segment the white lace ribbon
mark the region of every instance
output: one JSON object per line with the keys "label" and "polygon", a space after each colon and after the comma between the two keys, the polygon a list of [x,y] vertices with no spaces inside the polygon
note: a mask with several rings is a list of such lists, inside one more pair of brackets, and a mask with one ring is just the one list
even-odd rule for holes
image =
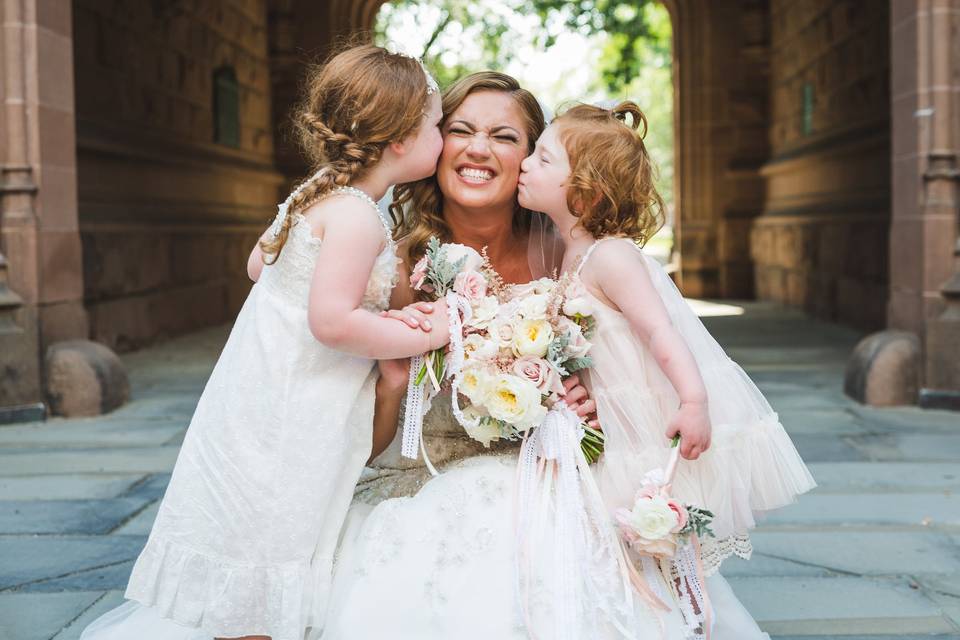
{"label": "white lace ribbon", "polygon": [[[517,469],[516,534],[517,554],[516,577],[518,594],[531,637],[561,640],[574,640],[582,636],[585,614],[599,613],[625,638],[634,638],[630,622],[634,615],[633,582],[617,534],[580,445],[583,433],[579,418],[562,401],[548,412],[543,424],[524,440]],[[533,619],[531,591],[537,583],[549,583],[553,601],[546,603],[551,614]],[[660,609],[666,607],[650,594]],[[552,554],[545,554],[544,548],[552,548]]]}
{"label": "white lace ribbon", "polygon": [[[431,363],[427,361],[428,375],[418,384],[416,379],[425,362],[425,356],[419,355],[411,358],[404,418],[401,452],[402,457],[416,460],[418,445],[423,454],[426,466],[435,477],[438,473],[428,458],[422,435],[423,418],[430,405],[430,400],[437,390],[434,385],[427,386],[427,378],[432,376]],[[452,406],[454,414],[461,424],[474,424],[461,411],[458,401],[459,377],[464,362],[463,335],[463,321],[470,318],[471,308],[468,300],[452,291],[444,296],[447,305],[450,339],[450,347],[445,364],[445,377],[451,379]]]}

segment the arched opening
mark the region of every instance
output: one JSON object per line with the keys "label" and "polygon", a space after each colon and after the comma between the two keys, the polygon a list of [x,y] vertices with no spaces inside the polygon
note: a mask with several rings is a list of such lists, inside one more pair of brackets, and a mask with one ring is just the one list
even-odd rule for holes
{"label": "arched opening", "polygon": [[638,103],[649,121],[645,141],[659,172],[657,186],[666,204],[664,228],[646,245],[649,253],[674,268],[675,193],[674,179],[674,101],[671,15],[662,3],[655,0],[631,3],[558,2],[551,0],[502,0],[492,3],[469,3],[458,0],[395,0],[381,4],[373,23],[374,42],[421,58],[443,86],[472,72],[491,68],[511,75],[536,95],[549,115],[574,102],[613,104],[627,98]]}

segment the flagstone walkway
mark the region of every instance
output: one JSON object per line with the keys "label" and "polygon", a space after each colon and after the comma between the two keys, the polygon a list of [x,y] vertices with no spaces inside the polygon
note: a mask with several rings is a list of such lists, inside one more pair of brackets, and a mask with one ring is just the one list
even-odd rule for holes
{"label": "flagstone walkway", "polygon": [[[769,304],[695,303],[708,325],[728,351],[753,376],[778,412],[821,486],[795,505],[769,516],[755,534],[753,561],[730,561],[723,572],[763,628],[776,638],[834,638],[870,640],[960,637],[960,414],[912,409],[872,410],[854,404],[841,394],[843,367],[859,334]],[[227,327],[197,333],[124,357],[131,376],[133,402],[105,417],[0,426],[0,640],[75,640],[86,623],[119,603],[132,562],[145,541],[190,416],[226,336]]]}

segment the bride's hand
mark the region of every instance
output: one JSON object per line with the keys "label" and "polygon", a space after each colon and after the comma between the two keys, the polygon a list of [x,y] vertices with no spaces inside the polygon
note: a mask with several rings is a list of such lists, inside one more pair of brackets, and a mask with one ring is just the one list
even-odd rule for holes
{"label": "bride's hand", "polygon": [[681,435],[680,446],[680,453],[683,458],[690,460],[696,460],[711,445],[711,426],[707,404],[699,402],[682,403],[678,411],[670,422],[666,432],[667,438],[672,439],[677,435]]}
{"label": "bride's hand", "polygon": [[381,316],[395,319],[403,322],[412,328],[419,328],[426,332],[430,332],[433,328],[433,324],[430,319],[436,309],[435,304],[427,302],[416,302],[399,309],[392,309],[381,312]]}
{"label": "bride's hand", "polygon": [[582,385],[578,376],[574,373],[563,380],[563,384],[565,392],[563,399],[569,408],[582,418],[586,418],[588,426],[595,429],[601,429],[596,414],[596,404],[594,400],[589,397],[589,393],[586,388]]}

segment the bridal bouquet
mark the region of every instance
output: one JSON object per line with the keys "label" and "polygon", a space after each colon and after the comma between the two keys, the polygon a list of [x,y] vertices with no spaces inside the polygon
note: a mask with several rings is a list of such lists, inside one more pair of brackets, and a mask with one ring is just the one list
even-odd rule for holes
{"label": "bridal bouquet", "polygon": [[[594,324],[588,302],[584,296],[570,297],[579,292],[567,282],[543,278],[526,285],[500,289],[500,296],[481,295],[471,301],[471,313],[464,316],[461,346],[456,338],[451,342],[462,356],[453,383],[454,391],[463,396],[467,401],[458,417],[470,436],[486,445],[501,438],[514,439],[543,422],[548,410],[563,394],[562,377],[591,365],[588,336]],[[585,452],[595,458],[599,452],[598,433],[591,431],[591,437],[586,437]]]}
{"label": "bridal bouquet", "polygon": [[[449,312],[451,345],[412,359],[402,452],[405,457],[416,458],[424,409],[445,379],[450,380],[454,414],[469,436],[487,446],[500,438],[515,439],[543,422],[548,410],[563,395],[562,377],[591,365],[588,338],[595,322],[585,292],[567,278],[556,281],[546,277],[522,286],[506,287],[486,257],[472,248],[431,238],[424,256],[414,266],[410,279],[411,286],[434,300],[445,298]],[[590,462],[595,461],[602,449],[602,434],[584,426],[581,445]],[[461,409],[460,396],[466,401]]]}

